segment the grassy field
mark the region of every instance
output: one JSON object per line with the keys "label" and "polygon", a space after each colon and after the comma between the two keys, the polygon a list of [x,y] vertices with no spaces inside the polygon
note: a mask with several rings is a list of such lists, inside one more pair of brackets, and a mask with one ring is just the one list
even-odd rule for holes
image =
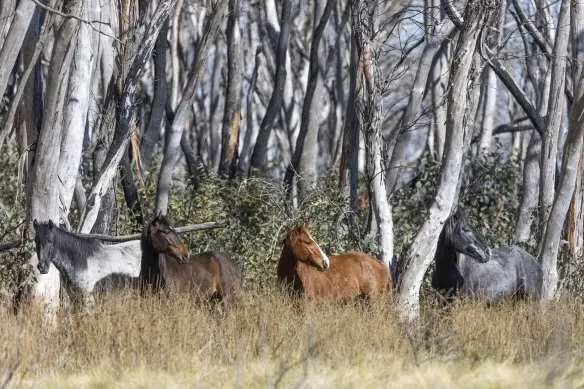
{"label": "grassy field", "polygon": [[43,324],[42,315],[31,309],[16,316],[7,310],[0,313],[0,387],[61,388],[161,388],[264,388],[318,388],[322,387],[371,388],[511,388],[567,388],[584,386],[584,308],[581,304],[565,301],[552,306],[536,307],[527,304],[503,305],[488,309],[480,305],[466,305],[446,311],[425,311],[420,326],[401,325],[391,303],[368,304],[363,302],[311,305],[290,298],[273,289],[262,292],[246,292],[238,303],[230,309],[196,305],[186,298],[167,300],[154,297],[142,298],[132,293],[110,297],[98,302],[90,312],[60,312],[57,326],[52,329]]}

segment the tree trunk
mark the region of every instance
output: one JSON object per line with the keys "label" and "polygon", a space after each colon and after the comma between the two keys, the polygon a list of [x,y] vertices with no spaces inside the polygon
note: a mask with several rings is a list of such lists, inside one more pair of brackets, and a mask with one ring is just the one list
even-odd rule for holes
{"label": "tree trunk", "polygon": [[156,42],[154,52],[154,95],[149,120],[141,140],[141,154],[142,166],[145,171],[149,170],[155,151],[156,146],[160,140],[160,130],[164,122],[167,93],[166,63],[167,36],[169,28],[168,19],[162,27]]}
{"label": "tree trunk", "polygon": [[534,130],[531,135],[524,164],[522,194],[515,230],[514,238],[514,242],[519,243],[525,243],[529,241],[531,233],[531,228],[533,221],[533,213],[537,206],[539,191],[540,163],[541,147],[541,137]]}
{"label": "tree trunk", "polygon": [[560,15],[552,57],[551,80],[545,127],[542,140],[540,191],[539,195],[540,217],[540,225],[543,229],[540,236],[545,236],[545,228],[554,198],[556,176],[555,178],[557,159],[558,139],[560,132],[561,119],[564,112],[565,102],[565,93],[566,61],[565,57],[570,36],[570,5],[568,0],[563,0],[560,9]]}
{"label": "tree trunk", "polygon": [[72,202],[75,188],[78,178],[83,146],[83,142],[87,120],[87,114],[89,106],[90,78],[92,73],[91,69],[87,69],[87,65],[91,63],[92,50],[90,42],[90,27],[86,24],[82,24],[79,29],[75,53],[70,72],[68,96],[64,120],[63,136],[61,142],[61,150],[58,169],[60,201],[63,215],[67,216]]}
{"label": "tree trunk", "polygon": [[[493,135],[495,120],[497,97],[497,77],[494,71],[490,67],[485,67],[484,72],[484,80],[486,92],[484,98],[484,106],[483,117],[479,141],[478,150],[479,160],[484,160],[489,153]],[[502,5],[498,11],[498,15],[493,21],[492,25],[494,30],[498,32],[491,35],[489,46],[495,48],[501,44],[502,33],[507,6],[507,1],[503,1]]]}
{"label": "tree trunk", "polygon": [[6,38],[1,46],[0,53],[0,84],[0,99],[4,96],[9,79],[19,54],[24,39],[36,7],[35,3],[31,0],[21,0],[17,6],[13,20]]}
{"label": "tree trunk", "polygon": [[182,135],[185,124],[195,97],[196,89],[207,60],[209,50],[217,35],[224,12],[227,7],[227,0],[219,0],[216,4],[205,26],[200,48],[194,65],[189,75],[186,88],[183,93],[181,102],[180,102],[176,111],[165,148],[164,155],[158,178],[156,197],[156,201],[155,214],[161,213],[166,214],[168,210],[168,199],[172,181],[172,176],[176,163]]}
{"label": "tree trunk", "polygon": [[[340,165],[340,174],[339,185],[342,189],[346,187],[348,178],[349,184],[350,204],[352,209],[356,212],[357,206],[358,174],[359,140],[358,118],[357,117],[354,104],[348,103],[346,109],[345,118],[343,126],[343,140]],[[357,54],[357,50],[353,31],[351,41],[351,47],[349,73],[349,91],[348,102],[356,101],[357,75],[357,63],[358,59]]]}
{"label": "tree trunk", "polygon": [[[576,186],[570,208],[568,224],[568,237],[570,253],[575,256],[580,256],[584,247],[584,188],[583,184],[584,174],[584,151],[580,157],[578,168],[579,173],[577,177]],[[572,62],[572,84],[577,87],[583,67],[584,55],[580,47],[580,36],[584,31],[584,0],[577,0],[572,2],[571,13],[571,37],[572,57],[576,60]]]}
{"label": "tree trunk", "polygon": [[290,37],[292,16],[291,13],[291,0],[282,0],[282,10],[280,26],[281,27],[278,41],[276,73],[275,82],[270,101],[263,119],[261,123],[258,135],[251,159],[250,164],[250,174],[255,170],[261,169],[265,162],[266,158],[268,144],[275,119],[278,117],[282,103],[282,101],[287,74],[286,65],[288,46]]}
{"label": "tree trunk", "polygon": [[[69,71],[75,48],[76,37],[79,27],[79,21],[72,18],[66,18],[57,30],[50,64],[48,72],[43,121],[37,141],[34,164],[30,180],[30,223],[34,220],[43,221],[53,220],[58,222],[59,214],[59,186],[55,184],[58,179],[58,169],[62,129],[63,111]],[[33,290],[33,296],[42,298],[50,314],[59,306],[59,272],[51,265],[48,275],[37,274],[37,282]],[[83,5],[82,0],[64,0],[63,9],[65,13],[81,17]],[[31,264],[36,268],[37,257],[33,255]]]}
{"label": "tree trunk", "polygon": [[472,63],[479,33],[489,13],[494,7],[497,2],[488,2],[481,0],[469,0],[465,9],[464,20],[453,59],[450,76],[447,101],[447,140],[445,154],[441,168],[440,179],[433,204],[430,208],[428,217],[416,236],[408,254],[406,261],[408,265],[402,279],[398,296],[398,304],[402,314],[409,319],[416,319],[419,314],[419,291],[426,271],[433,258],[437,243],[443,224],[450,214],[454,203],[462,164],[465,136],[472,136],[466,133],[466,117],[468,109],[467,104],[470,68]]}
{"label": "tree trunk", "polygon": [[415,135],[418,120],[423,98],[431,68],[432,61],[437,51],[440,47],[441,40],[438,34],[440,26],[439,9],[434,8],[431,0],[425,0],[424,16],[426,32],[426,44],[419,60],[413,84],[399,129],[399,133],[397,141],[393,150],[389,150],[388,154],[391,158],[387,175],[387,187],[388,193],[392,193],[395,189],[402,171],[402,167],[407,167],[406,161]]}
{"label": "tree trunk", "polygon": [[[578,166],[581,154],[584,131],[584,118],[581,114],[584,110],[584,83],[582,79],[583,73],[581,72],[575,85],[574,98],[569,117],[569,127],[564,149],[558,189],[547,222],[540,256],[543,272],[543,280],[542,297],[546,299],[554,299],[558,284],[557,259],[560,239],[565,220],[574,191],[578,174]],[[561,43],[562,51],[557,50],[559,36],[564,36],[569,27],[567,21],[570,14],[570,1],[562,0],[554,53],[559,56],[564,56],[567,42]],[[572,15],[578,27],[572,29],[572,40],[573,44],[578,43],[575,47],[580,47],[582,41],[578,29],[582,24],[581,15],[577,15],[581,12],[581,1],[576,4],[577,9]],[[558,85],[552,81],[552,91],[550,95],[550,108],[557,103],[552,101],[553,96],[557,96]],[[550,115],[559,116],[552,110]],[[578,54],[574,49],[572,55]],[[560,92],[563,98],[563,87]],[[556,109],[562,108],[560,104]],[[577,61],[577,57],[572,59]]]}
{"label": "tree trunk", "polygon": [[[296,174],[307,174],[302,178],[307,180],[306,187],[310,187],[314,180],[316,172],[316,164],[318,145],[318,127],[317,118],[320,112],[316,107],[322,98],[321,92],[317,90],[319,82],[319,66],[318,61],[319,47],[323,32],[330,17],[334,4],[334,0],[327,0],[322,16],[313,31],[313,38],[311,44],[307,87],[302,110],[301,125],[293,155],[292,160],[286,171],[285,178],[285,183],[290,191],[293,187]],[[310,150],[305,150],[305,141],[308,136],[309,146]],[[317,17],[318,2],[316,2],[314,19]],[[322,89],[322,80],[320,80],[320,89]],[[304,166],[301,165],[304,160]]]}
{"label": "tree trunk", "polygon": [[240,157],[238,163],[238,176],[243,177],[247,174],[249,167],[249,162],[251,157],[252,147],[252,140],[256,135],[255,117],[254,100],[255,90],[260,62],[261,46],[256,49],[254,69],[253,68],[252,76],[248,88],[246,98],[246,129]]}
{"label": "tree trunk", "polygon": [[368,2],[363,2],[356,0],[353,4],[353,28],[357,49],[361,79],[357,79],[356,104],[360,118],[359,123],[365,140],[366,164],[371,206],[379,234],[379,252],[380,258],[389,270],[393,256],[393,227],[391,211],[384,180],[382,157],[383,153],[383,141],[381,133],[382,117],[382,91],[379,86],[384,84],[380,77],[381,73],[377,66],[375,59],[377,55],[374,39],[373,19],[374,11],[374,6]]}
{"label": "tree trunk", "polygon": [[234,177],[237,163],[241,115],[241,88],[243,76],[243,49],[241,36],[240,17],[240,4],[239,0],[229,0],[229,14],[227,26],[227,62],[228,74],[222,131],[222,143],[220,168],[219,173],[225,176]]}
{"label": "tree trunk", "polygon": [[93,187],[87,200],[86,205],[81,217],[79,232],[86,233],[90,231],[99,213],[102,196],[106,193],[115,174],[119,163],[129,143],[130,137],[130,123],[134,112],[140,78],[144,72],[145,66],[153,50],[159,32],[167,18],[176,0],[162,0],[155,11],[149,24],[146,29],[125,81],[121,101],[117,108],[117,121],[115,134],[98,181]]}

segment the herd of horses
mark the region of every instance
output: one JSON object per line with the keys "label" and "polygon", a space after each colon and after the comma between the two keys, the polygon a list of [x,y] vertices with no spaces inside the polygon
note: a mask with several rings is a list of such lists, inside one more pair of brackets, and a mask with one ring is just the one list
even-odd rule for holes
{"label": "herd of horses", "polygon": [[[116,244],[106,244],[99,240],[67,232],[50,221],[41,223],[34,221],[36,249],[39,273],[47,274],[51,262],[58,269],[69,295],[88,303],[96,293],[123,288],[139,288],[142,293],[150,292],[166,294],[191,293],[203,300],[215,300],[230,303],[242,289],[243,275],[242,269],[228,253],[213,251],[191,254],[166,215],[157,215],[144,229],[140,240]],[[461,296],[472,299],[481,298],[489,302],[504,298],[529,298],[535,300],[540,298],[542,282],[542,270],[536,259],[520,247],[514,246],[491,249],[482,234],[472,227],[462,209],[457,209],[445,222],[439,238],[431,282],[433,288],[443,297]],[[314,239],[306,226],[301,225],[288,231],[282,242],[282,250],[277,269],[277,277],[286,287],[310,300],[337,299],[343,300],[361,297],[374,299],[389,295],[394,285],[390,271],[381,261],[366,253],[356,252],[327,256]]]}

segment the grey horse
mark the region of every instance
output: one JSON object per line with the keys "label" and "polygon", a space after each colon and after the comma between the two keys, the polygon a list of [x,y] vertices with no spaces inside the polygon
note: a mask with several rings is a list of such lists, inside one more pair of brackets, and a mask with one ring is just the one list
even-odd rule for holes
{"label": "grey horse", "polygon": [[112,290],[137,286],[140,269],[141,257],[140,240],[135,240],[122,243],[108,245],[96,239],[82,237],[59,228],[53,221],[45,222],[39,222],[34,220],[36,250],[38,258],[38,269],[41,274],[47,274],[51,262],[56,266],[65,282],[66,288],[70,296],[76,300],[80,298],[83,304],[91,303],[93,292],[108,292]]}
{"label": "grey horse", "polygon": [[514,246],[490,249],[485,239],[480,232],[471,226],[462,209],[458,208],[446,221],[440,236],[435,256],[436,267],[432,275],[432,287],[446,297],[452,293],[473,299],[481,298],[488,302],[499,300],[505,298],[526,298],[534,300],[540,300],[543,275],[541,267],[536,258],[520,247]]}

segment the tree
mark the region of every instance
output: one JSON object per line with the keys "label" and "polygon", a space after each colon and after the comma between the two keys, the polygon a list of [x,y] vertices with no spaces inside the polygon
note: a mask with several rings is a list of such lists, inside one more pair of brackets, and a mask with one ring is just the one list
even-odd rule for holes
{"label": "tree", "polygon": [[455,200],[462,163],[462,153],[467,130],[466,125],[469,76],[479,34],[490,14],[500,4],[495,1],[469,0],[464,10],[464,19],[453,58],[448,88],[447,105],[447,138],[445,152],[440,171],[440,177],[434,201],[429,210],[429,215],[414,240],[406,258],[407,267],[402,279],[398,296],[398,304],[403,315],[410,319],[417,317],[419,313],[419,292],[424,275],[432,259],[443,224],[450,214]]}

